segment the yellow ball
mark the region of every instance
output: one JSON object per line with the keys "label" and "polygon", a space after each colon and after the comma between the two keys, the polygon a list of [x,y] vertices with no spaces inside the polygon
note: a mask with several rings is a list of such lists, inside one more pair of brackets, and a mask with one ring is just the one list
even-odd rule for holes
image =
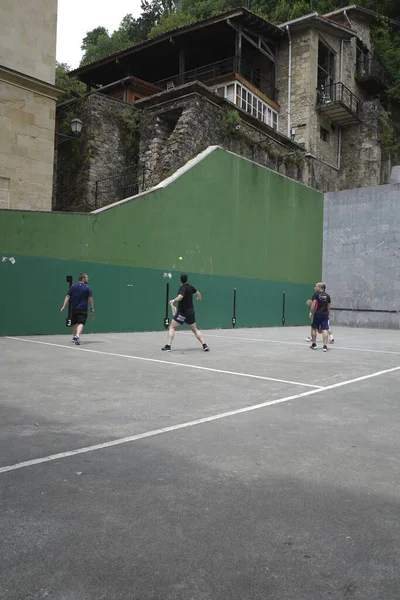
{"label": "yellow ball", "polygon": [[180,255],[179,260],[182,260],[182,257]]}

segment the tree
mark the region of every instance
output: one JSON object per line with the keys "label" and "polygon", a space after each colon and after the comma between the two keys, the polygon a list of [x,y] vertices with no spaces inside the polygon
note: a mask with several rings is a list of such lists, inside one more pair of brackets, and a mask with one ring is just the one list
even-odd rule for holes
{"label": "tree", "polygon": [[105,37],[110,37],[107,29],[100,26],[88,32],[82,41],[81,48],[85,53],[91,46],[98,44],[100,38]]}
{"label": "tree", "polygon": [[60,63],[56,62],[56,73],[55,84],[62,89],[65,90],[65,94],[59,98],[58,102],[60,103],[73,98],[86,92],[86,86],[76,78],[69,75],[70,67],[65,63]]}
{"label": "tree", "polygon": [[126,33],[124,30],[120,31],[118,30],[110,36],[107,30],[103,27],[99,27],[88,32],[82,42],[81,48],[84,52],[80,65],[84,65],[98,60],[123,49],[131,45]]}
{"label": "tree", "polygon": [[374,53],[380,62],[388,72],[390,79],[390,86],[387,93],[388,99],[393,102],[400,104],[400,37],[398,33],[393,31],[388,20],[382,16],[372,31],[372,41]]}
{"label": "tree", "polygon": [[88,32],[82,42],[81,48],[84,52],[80,65],[88,64],[141,42],[147,39],[152,28],[161,18],[165,11],[171,11],[175,6],[171,0],[141,0],[141,7],[142,12],[140,17],[136,19],[131,14],[127,14],[122,20],[118,29],[110,35],[107,29],[103,27],[98,27]]}
{"label": "tree", "polygon": [[[141,15],[137,18],[133,18],[131,14],[126,15],[122,20],[118,29],[111,34],[103,27],[98,27],[88,32],[82,42],[81,48],[85,51],[80,65],[87,64],[128,47],[189,23],[241,6],[246,6],[254,12],[275,23],[281,23],[314,12],[321,14],[349,5],[349,0],[171,0],[141,0]],[[400,20],[400,0],[358,0],[357,4],[390,18]]]}

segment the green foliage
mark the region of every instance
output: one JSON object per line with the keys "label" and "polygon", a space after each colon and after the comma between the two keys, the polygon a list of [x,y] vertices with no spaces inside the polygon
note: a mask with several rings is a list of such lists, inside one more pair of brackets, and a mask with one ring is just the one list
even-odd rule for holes
{"label": "green foliage", "polygon": [[[57,145],[57,200],[58,210],[70,210],[70,199],[74,198],[74,210],[86,212],[94,209],[85,201],[86,193],[87,181],[84,176],[91,158],[86,146],[87,138],[84,128],[81,133],[74,139],[59,139]],[[70,123],[77,115],[72,108],[62,112],[62,120],[60,124],[60,133],[64,134],[68,136],[72,136]]]}
{"label": "green foliage", "polygon": [[374,53],[380,62],[388,72],[390,79],[390,86],[388,92],[388,99],[400,104],[400,38],[399,33],[393,31],[388,20],[382,17],[372,29],[371,35]]}
{"label": "green foliage", "polygon": [[284,162],[288,165],[293,165],[300,169],[304,166],[304,160],[305,162],[304,155],[306,153],[300,150],[296,150],[293,152],[289,152],[284,159]]}
{"label": "green foliage", "polygon": [[84,52],[81,62],[81,66],[98,60],[132,45],[125,30],[118,30],[110,36],[107,30],[101,26],[87,33],[82,43],[81,48]]}
{"label": "green foliage", "polygon": [[175,14],[177,7],[172,0],[141,0],[141,13],[140,17],[136,19],[131,14],[127,14],[122,20],[118,29],[111,34],[103,27],[98,27],[88,32],[82,42],[81,48],[84,52],[81,62],[81,66],[95,61],[134,45],[144,41],[149,37],[149,33],[164,16],[171,14]]}
{"label": "green foliage", "polygon": [[164,17],[159,24],[154,26],[149,33],[149,37],[152,38],[162,34],[168,31],[188,24],[195,21],[191,16],[185,13],[177,12],[172,12]]}
{"label": "green foliage", "polygon": [[222,119],[221,124],[221,130],[224,135],[228,136],[233,135],[237,135],[240,131],[241,118],[237,110],[229,109],[225,113]]}
{"label": "green foliage", "polygon": [[66,64],[56,62],[56,71],[55,84],[62,89],[65,90],[65,94],[58,99],[58,103],[60,103],[73,98],[86,92],[86,85],[79,81],[74,77],[69,76],[70,67]]}
{"label": "green foliage", "polygon": [[400,161],[400,139],[399,134],[393,122],[392,122],[388,113],[384,113],[380,116],[379,123],[379,138],[382,148],[390,153],[393,164],[398,164]]}
{"label": "green foliage", "polygon": [[[69,157],[69,166],[70,172],[74,174],[78,173],[82,166],[90,160],[90,156],[86,153],[84,153],[85,139],[85,134],[83,129],[81,134],[77,135],[75,139],[70,139],[59,142],[58,149],[66,150]],[[71,121],[77,116],[72,110],[68,110],[64,115],[63,120],[60,125],[60,133],[65,135],[72,136],[71,129]]]}
{"label": "green foliage", "polygon": [[[111,34],[103,27],[98,27],[88,32],[81,45],[84,54],[80,65],[87,64],[128,47],[176,28],[240,6],[245,6],[259,15],[275,23],[281,23],[314,12],[321,14],[343,7],[349,4],[348,0],[249,0],[245,2],[241,0],[141,0],[141,13],[138,18],[134,18],[129,14],[123,18],[118,29]],[[358,0],[357,5],[374,11],[387,17],[400,20],[400,0]],[[388,61],[394,62],[398,59],[392,56]]]}
{"label": "green foliage", "polygon": [[126,167],[136,164],[138,156],[139,142],[139,122],[137,113],[133,108],[129,108],[118,116],[118,123],[121,133],[121,137],[124,149]]}
{"label": "green foliage", "polygon": [[206,18],[227,10],[232,7],[232,2],[225,0],[201,0],[196,2],[192,0],[183,0],[172,10],[165,12],[157,22],[150,32],[150,37],[154,37],[172,29]]}

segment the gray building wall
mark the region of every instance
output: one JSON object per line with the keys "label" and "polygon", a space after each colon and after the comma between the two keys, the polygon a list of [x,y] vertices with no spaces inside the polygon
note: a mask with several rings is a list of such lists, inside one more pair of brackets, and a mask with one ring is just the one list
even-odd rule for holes
{"label": "gray building wall", "polygon": [[[332,325],[338,325],[400,329],[400,174],[396,177],[398,167],[393,169],[392,179],[393,183],[376,187],[362,188],[325,193],[323,268],[323,279],[332,298],[332,307],[354,309],[350,311],[332,311]],[[399,311],[399,313],[375,312],[363,312],[362,308],[377,311]]]}

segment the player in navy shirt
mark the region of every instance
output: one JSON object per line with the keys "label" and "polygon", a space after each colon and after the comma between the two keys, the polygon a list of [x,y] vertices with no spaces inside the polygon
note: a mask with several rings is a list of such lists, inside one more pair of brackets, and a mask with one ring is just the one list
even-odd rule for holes
{"label": "player in navy shirt", "polygon": [[327,347],[329,326],[329,322],[331,299],[325,290],[325,286],[322,282],[315,285],[315,292],[312,298],[312,303],[310,309],[310,318],[312,318],[312,342],[311,349],[317,349],[316,338],[318,329],[322,329],[323,339],[323,351],[327,352]]}
{"label": "player in navy shirt", "polygon": [[180,325],[186,323],[188,324],[196,337],[202,345],[204,351],[209,351],[209,349],[196,325],[195,313],[193,305],[193,295],[196,296],[197,301],[201,301],[201,295],[199,291],[190,284],[188,282],[188,276],[185,274],[181,274],[180,279],[181,285],[179,289],[177,297],[169,302],[171,308],[175,302],[178,302],[178,307],[177,311],[174,315],[168,331],[168,335],[167,344],[161,349],[164,351],[171,351],[171,345],[175,330]]}
{"label": "player in navy shirt", "polygon": [[79,278],[79,282],[71,286],[64,300],[64,302],[61,308],[62,313],[69,301],[71,309],[71,322],[73,335],[72,340],[76,345],[80,345],[80,337],[87,319],[88,307],[88,303],[90,306],[90,310],[91,314],[94,314],[94,306],[91,288],[87,285],[89,280],[87,273],[80,273]]}

